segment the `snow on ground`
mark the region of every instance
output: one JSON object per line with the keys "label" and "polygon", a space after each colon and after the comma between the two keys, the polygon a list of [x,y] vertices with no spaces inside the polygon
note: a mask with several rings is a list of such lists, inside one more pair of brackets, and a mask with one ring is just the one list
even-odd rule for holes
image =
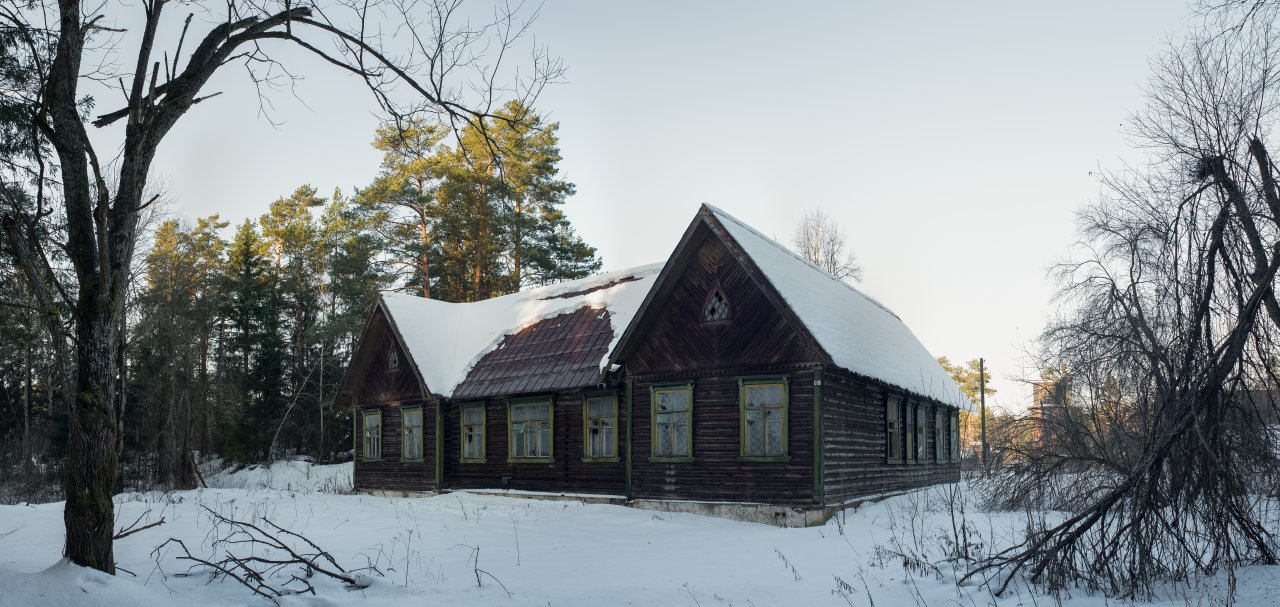
{"label": "snow on ground", "polygon": [[316,466],[304,460],[279,460],[267,466],[256,465],[242,468],[223,468],[219,460],[214,460],[211,467],[215,472],[206,474],[207,487],[222,489],[245,489],[252,490],[267,489],[289,492],[300,492],[349,493],[352,487],[352,463]]}
{"label": "snow on ground", "polygon": [[[461,492],[426,498],[392,498],[324,493],[326,480],[342,475],[349,466],[309,466],[296,462],[272,470],[264,485],[264,472],[248,470],[219,477],[238,488],[214,488],[180,492],[127,494],[117,498],[120,525],[164,517],[167,523],[116,542],[119,566],[132,572],[110,577],[60,562],[63,504],[0,506],[0,605],[100,605],[138,607],[181,603],[185,606],[270,605],[231,581],[209,582],[207,576],[179,577],[186,569],[171,546],[153,559],[152,550],[171,536],[183,540],[197,556],[209,556],[212,521],[201,505],[240,519],[263,516],[316,542],[350,570],[374,564],[385,574],[364,590],[348,591],[336,582],[315,579],[318,595],[288,596],[281,604],[299,606],[369,605],[374,607],[409,604],[531,606],[666,605],[701,607],[808,605],[906,607],[1055,605],[1054,599],[1021,588],[998,600],[976,585],[956,588],[956,571],[944,563],[935,570],[907,569],[893,552],[920,555],[937,564],[952,524],[940,489],[923,490],[862,507],[819,528],[788,529],[684,514],[660,513],[617,506],[506,497]],[[1237,605],[1271,605],[1280,590],[1280,567],[1242,570],[1237,581]],[[1005,544],[1025,522],[1016,513],[976,514],[970,505],[968,520],[979,533],[978,543]],[[1221,604],[1204,597],[1175,597],[1156,603],[1161,607]],[[1068,607],[1097,607],[1118,604],[1100,597],[1074,597],[1063,602]],[[483,587],[476,587],[476,551],[481,575]]]}

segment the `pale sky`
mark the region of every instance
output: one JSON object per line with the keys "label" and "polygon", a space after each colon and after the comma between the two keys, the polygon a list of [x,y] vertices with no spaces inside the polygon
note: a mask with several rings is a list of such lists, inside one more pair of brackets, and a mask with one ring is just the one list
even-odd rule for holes
{"label": "pale sky", "polygon": [[[713,204],[785,242],[803,210],[820,207],[844,226],[865,273],[860,288],[893,309],[932,353],[959,361],[984,356],[993,370],[996,407],[1021,408],[1030,394],[1018,380],[1033,375],[1024,353],[1054,310],[1048,268],[1065,257],[1074,238],[1074,212],[1099,193],[1093,170],[1118,167],[1121,158],[1133,156],[1120,129],[1130,111],[1140,106],[1150,57],[1197,22],[1186,3],[1177,0],[1038,2],[613,2],[548,0],[533,28],[538,40],[567,63],[567,81],[546,91],[535,106],[561,124],[562,171],[578,190],[565,209],[582,237],[598,249],[608,270],[665,260],[701,202]],[[314,60],[296,62],[299,102],[287,94],[275,95],[277,129],[258,116],[255,92],[238,70],[222,74],[205,90],[225,93],[190,110],[162,144],[154,168],[187,219],[218,212],[235,223],[264,213],[270,201],[308,183],[325,193],[368,185],[381,158],[369,145],[378,118],[373,100],[358,82]],[[122,124],[94,134],[109,149]],[[104,95],[98,109],[114,109],[117,99]]]}

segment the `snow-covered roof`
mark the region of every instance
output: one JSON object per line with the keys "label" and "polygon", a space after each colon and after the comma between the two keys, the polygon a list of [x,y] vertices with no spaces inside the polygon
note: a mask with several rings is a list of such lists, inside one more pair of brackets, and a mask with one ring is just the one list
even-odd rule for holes
{"label": "snow-covered roof", "polygon": [[498,347],[505,339],[541,321],[587,308],[608,310],[613,335],[597,366],[602,370],[622,334],[631,321],[663,265],[653,264],[593,276],[476,302],[464,303],[443,302],[395,292],[382,292],[382,301],[429,391],[450,398],[477,362]]}
{"label": "snow-covered roof", "polygon": [[953,380],[898,316],[882,304],[716,207],[705,205],[714,215],[784,299],[799,319],[838,366],[953,406],[966,407],[970,404]]}

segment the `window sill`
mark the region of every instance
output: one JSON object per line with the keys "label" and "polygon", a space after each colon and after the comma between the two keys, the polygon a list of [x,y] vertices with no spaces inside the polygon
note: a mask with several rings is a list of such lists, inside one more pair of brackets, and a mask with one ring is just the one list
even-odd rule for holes
{"label": "window sill", "polygon": [[379,462],[384,461],[380,458],[363,457],[359,460],[362,462]]}
{"label": "window sill", "polygon": [[460,458],[460,463],[465,464],[483,464],[487,462],[487,458]]}
{"label": "window sill", "polygon": [[649,462],[654,463],[692,463],[695,459],[690,456],[649,456]]}
{"label": "window sill", "polygon": [[903,460],[899,459],[888,459],[887,458],[886,463],[892,465],[899,465],[904,463]]}
{"label": "window sill", "polygon": [[555,462],[554,458],[515,458],[509,457],[506,463],[513,464],[552,464]]}
{"label": "window sill", "polygon": [[616,463],[621,461],[621,457],[602,457],[584,456],[581,462],[588,463]]}
{"label": "window sill", "polygon": [[424,463],[426,459],[422,458],[404,458],[402,457],[399,461],[402,463]]}
{"label": "window sill", "polygon": [[753,463],[786,463],[791,461],[791,457],[788,455],[776,455],[774,456],[740,456],[736,459],[740,462]]}

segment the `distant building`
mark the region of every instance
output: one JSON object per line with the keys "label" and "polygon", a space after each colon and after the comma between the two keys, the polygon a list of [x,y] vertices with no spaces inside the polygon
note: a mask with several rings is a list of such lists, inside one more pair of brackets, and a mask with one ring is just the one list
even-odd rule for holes
{"label": "distant building", "polygon": [[666,263],[606,274],[472,303],[449,303],[390,293],[383,294],[369,319],[338,394],[338,404],[354,411],[355,488],[368,491],[440,491],[454,489],[498,489],[587,494],[642,506],[761,518],[750,509],[806,524],[820,523],[833,511],[859,497],[959,479],[958,408],[968,402],[948,375],[893,312],[720,210],[703,205]]}
{"label": "distant building", "polygon": [[1066,380],[1032,381],[1033,404],[1029,411],[1032,424],[1032,439],[1035,447],[1042,450],[1051,448],[1057,443],[1055,432],[1061,428],[1066,416]]}

